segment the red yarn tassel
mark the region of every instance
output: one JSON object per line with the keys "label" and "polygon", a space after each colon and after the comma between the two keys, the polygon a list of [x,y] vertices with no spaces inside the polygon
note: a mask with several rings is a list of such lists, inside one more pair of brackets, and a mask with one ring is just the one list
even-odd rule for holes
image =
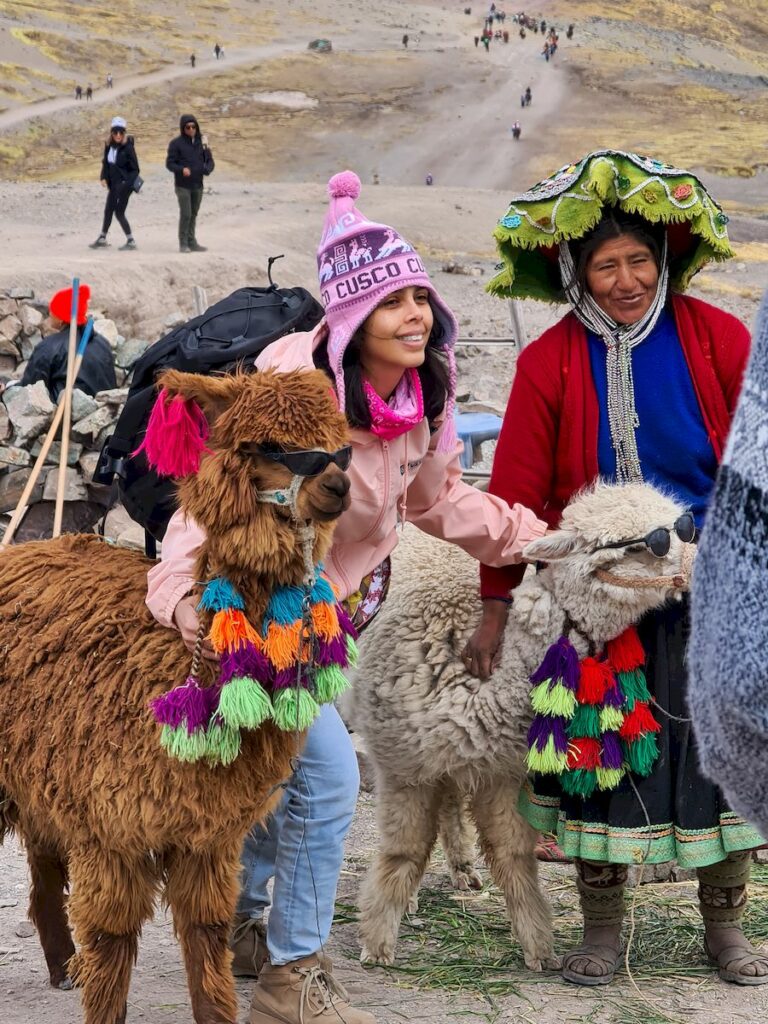
{"label": "red yarn tassel", "polygon": [[569,742],[567,762],[567,770],[580,769],[592,770],[600,766],[601,745],[599,740],[587,737],[574,739]]}
{"label": "red yarn tassel", "polygon": [[644,665],[645,660],[645,654],[635,627],[631,626],[617,637],[607,643],[606,647],[608,659],[616,672],[629,671]]}
{"label": "red yarn tassel", "polygon": [[164,387],[160,392],[153,407],[142,444],[132,455],[145,452],[149,465],[161,476],[183,477],[199,471],[201,456],[206,449],[205,442],[209,435],[209,427],[202,409],[192,400],[178,395],[172,397]]}
{"label": "red yarn tassel", "polygon": [[607,689],[615,683],[610,667],[607,662],[601,662],[591,657],[586,657],[581,662],[579,683],[576,696],[580,704],[598,705],[603,702]]}
{"label": "red yarn tassel", "polygon": [[632,711],[626,714],[619,732],[622,739],[629,742],[636,740],[645,733],[655,733],[660,731],[661,727],[654,717],[647,702],[637,701]]}

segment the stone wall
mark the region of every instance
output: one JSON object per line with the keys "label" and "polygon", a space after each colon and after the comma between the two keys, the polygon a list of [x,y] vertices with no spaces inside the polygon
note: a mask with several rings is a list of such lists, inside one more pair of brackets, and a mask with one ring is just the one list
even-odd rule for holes
{"label": "stone wall", "polygon": [[[54,416],[55,406],[43,381],[24,387],[12,382],[20,380],[32,353],[42,339],[60,327],[48,317],[47,301],[38,301],[32,291],[15,289],[0,293],[0,492],[0,536],[20,497]],[[109,488],[91,483],[103,442],[112,431],[128,392],[132,367],[149,345],[149,341],[124,338],[113,321],[95,312],[94,330],[109,343],[113,353],[118,387],[92,397],[76,389],[73,395],[73,409],[65,493],[65,529],[90,529],[103,515],[109,501]],[[17,535],[18,540],[50,536],[57,487],[60,444],[57,440],[50,450],[32,495],[30,508]],[[108,517],[114,525],[112,535],[124,543],[140,543],[144,533],[138,528],[132,529],[120,509]]]}

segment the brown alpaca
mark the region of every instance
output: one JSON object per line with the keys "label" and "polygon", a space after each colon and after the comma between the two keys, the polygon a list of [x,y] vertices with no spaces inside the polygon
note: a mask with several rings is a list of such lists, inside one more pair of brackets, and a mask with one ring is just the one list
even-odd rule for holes
{"label": "brown alpaca", "polygon": [[[185,679],[191,659],[178,633],[158,626],[144,606],[148,561],[137,554],[114,548],[93,536],[72,536],[10,548],[0,559],[0,833],[15,829],[26,845],[32,879],[30,915],[37,926],[53,986],[81,985],[85,1024],[122,1024],[140,930],[159,895],[169,904],[184,955],[195,1024],[236,1024],[237,1006],[228,948],[229,927],[235,911],[242,839],[254,822],[265,818],[279,799],[279,783],[289,776],[297,738],[269,724],[244,734],[240,756],[228,767],[173,761],[160,746],[160,733],[147,702]],[[293,478],[285,468],[254,453],[254,444],[273,443],[287,448],[336,450],[346,443],[346,423],[333,400],[327,378],[319,372],[203,378],[170,371],[161,380],[170,393],[197,400],[213,429],[199,472],[180,484],[180,502],[208,534],[197,560],[196,579],[225,574],[244,596],[248,621],[259,623],[274,586],[301,583],[305,563],[289,511],[257,500],[257,490],[287,487]],[[333,463],[319,476],[305,479],[297,498],[298,515],[315,526],[314,558],[321,561],[330,544],[334,520],[348,504],[348,479]],[[211,683],[215,669],[206,665],[200,678]],[[67,912],[80,948],[75,954]],[[72,892],[65,910],[65,887]]]}

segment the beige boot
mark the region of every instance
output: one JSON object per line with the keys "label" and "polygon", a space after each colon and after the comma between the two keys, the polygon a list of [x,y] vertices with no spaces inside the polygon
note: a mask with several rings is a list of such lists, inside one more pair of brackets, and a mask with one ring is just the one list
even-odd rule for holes
{"label": "beige boot", "polygon": [[266,931],[262,922],[244,915],[235,915],[230,942],[230,948],[233,953],[232,971],[235,977],[258,977],[264,963],[268,958],[268,952],[266,942]]}
{"label": "beige boot", "polygon": [[252,998],[248,1024],[375,1024],[375,1018],[369,1013],[352,1007],[344,987],[333,977],[330,961],[317,955],[312,955],[282,966],[275,966],[267,962],[260,973]]}

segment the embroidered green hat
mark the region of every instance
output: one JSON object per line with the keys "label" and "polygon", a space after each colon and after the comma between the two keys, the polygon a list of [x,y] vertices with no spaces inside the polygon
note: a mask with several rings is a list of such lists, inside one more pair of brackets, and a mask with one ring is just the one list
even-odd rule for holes
{"label": "embroidered green hat", "polygon": [[530,298],[553,302],[565,302],[558,264],[559,242],[582,238],[598,224],[605,208],[614,207],[638,215],[652,224],[667,224],[671,287],[683,292],[694,275],[708,262],[726,260],[734,255],[727,236],[728,217],[695,175],[654,159],[616,150],[596,150],[575,164],[567,165],[523,194],[513,197],[505,214],[498,223],[494,232],[501,261],[486,290],[505,298]]}

